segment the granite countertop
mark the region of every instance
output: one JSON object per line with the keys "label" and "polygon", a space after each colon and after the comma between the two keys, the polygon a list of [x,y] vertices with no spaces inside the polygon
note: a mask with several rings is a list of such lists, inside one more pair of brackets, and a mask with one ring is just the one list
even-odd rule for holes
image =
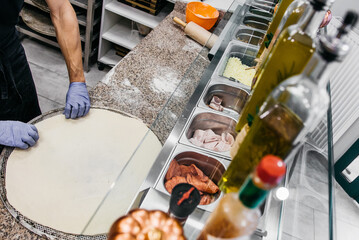
{"label": "granite countertop", "polygon": [[[176,16],[184,20],[185,3],[178,2],[175,6],[174,10],[121,61],[110,71],[107,75],[90,93],[92,104],[121,110],[143,120],[153,131],[158,137],[162,143],[166,140],[182,111],[196,87],[204,71],[209,64],[207,56],[208,50],[186,36],[181,28],[173,24],[172,18]],[[0,207],[0,239],[36,240],[44,238],[33,233],[26,229],[13,218],[1,202]],[[192,64],[196,59],[196,64]]]}
{"label": "granite countertop", "polygon": [[[180,2],[175,5],[174,10],[121,61],[112,69],[109,73],[90,93],[91,100],[93,105],[107,107],[121,110],[134,116],[144,121],[154,132],[163,144],[170,132],[168,131],[163,131],[163,128],[171,129],[189,98],[197,85],[204,70],[209,64],[207,57],[208,51],[199,44],[185,35],[182,28],[174,24],[172,19],[176,16],[185,21],[185,4]],[[172,106],[172,111],[169,115],[161,113],[159,117],[160,110],[164,111],[164,106],[169,107],[167,103],[173,93],[170,103],[176,102],[176,106]],[[158,126],[158,121],[162,121],[165,117],[171,126],[166,125]],[[194,61],[199,56],[196,62],[195,71],[187,71]],[[156,122],[157,128],[152,125],[156,119],[159,118]]]}

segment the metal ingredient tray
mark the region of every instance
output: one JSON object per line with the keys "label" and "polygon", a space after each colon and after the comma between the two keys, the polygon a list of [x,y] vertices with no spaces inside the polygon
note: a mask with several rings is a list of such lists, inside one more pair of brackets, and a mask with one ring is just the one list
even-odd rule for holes
{"label": "metal ingredient tray", "polygon": [[[241,87],[238,83],[232,82],[226,83],[214,83],[207,85],[207,86],[200,99],[197,106],[206,110],[212,110],[226,115],[235,119],[239,119],[240,114],[242,110],[250,95],[248,90]],[[208,106],[210,103],[213,96],[219,96],[222,100],[223,111],[217,111],[213,109]]]}
{"label": "metal ingredient tray", "polygon": [[246,90],[251,91],[250,86],[245,85],[231,78],[227,78],[223,76],[223,73],[226,67],[229,58],[232,57],[236,57],[240,59],[241,59],[242,63],[250,67],[256,66],[257,62],[256,64],[255,60],[258,49],[249,45],[236,40],[230,42],[225,50],[225,51],[222,56],[219,63],[213,73],[211,83],[218,82],[237,82],[241,88],[245,89]]}
{"label": "metal ingredient tray", "polygon": [[253,0],[249,5],[249,9],[248,7],[247,13],[251,13],[256,15],[260,17],[269,18],[267,19],[272,19],[274,15],[274,11],[276,4],[273,3],[268,1],[262,0]]}
{"label": "metal ingredient tray", "polygon": [[[189,166],[192,162],[207,175],[211,179],[217,184],[225,170],[226,170],[230,163],[230,161],[210,154],[206,152],[184,145],[178,144],[170,155],[166,161],[166,165],[160,175],[159,181],[155,184],[155,189],[160,191],[170,196],[170,193],[166,189],[164,184],[165,182],[165,176],[168,170],[170,163],[175,159],[179,162]],[[213,203],[206,205],[198,205],[197,208],[211,212],[214,210],[220,198],[221,198],[224,193],[220,192],[215,195],[216,199]]]}
{"label": "metal ingredient tray", "polygon": [[265,1],[261,1],[257,0],[250,3],[245,6],[246,11],[243,14],[243,15],[237,18],[236,27],[232,29],[231,34],[231,40],[237,40],[252,46],[258,49],[260,44],[266,33],[271,21],[272,21],[274,8],[269,2]]}
{"label": "metal ingredient tray", "polygon": [[235,40],[251,45],[253,45],[253,47],[259,47],[259,46],[264,38],[266,33],[264,32],[266,31],[258,30],[253,28],[241,26],[235,30],[233,34],[232,39]]}
{"label": "metal ingredient tray", "polygon": [[268,28],[271,20],[271,18],[264,17],[256,15],[257,14],[248,13],[246,14],[245,14],[242,20],[241,25],[264,31],[267,31]]}
{"label": "metal ingredient tray", "polygon": [[180,138],[179,143],[194,147],[210,153],[217,156],[225,158],[230,159],[230,155],[229,151],[219,152],[211,150],[192,144],[189,140],[197,129],[205,130],[210,129],[214,131],[217,134],[221,135],[221,133],[226,132],[230,133],[235,139],[237,133],[235,132],[235,128],[237,123],[236,119],[227,116],[221,113],[209,110],[205,110],[200,108],[195,108],[192,114],[188,119],[187,123],[182,132]]}
{"label": "metal ingredient tray", "polygon": [[276,5],[276,3],[274,1],[270,0],[253,0],[252,3],[253,4],[258,4],[263,5],[274,8]]}
{"label": "metal ingredient tray", "polygon": [[[268,13],[274,12],[275,5],[273,1],[267,0],[247,0],[241,7],[237,8],[233,14],[229,22],[223,30],[219,36],[219,39],[216,44],[212,48],[209,53],[209,57],[212,58],[215,53],[221,48],[226,45],[232,40],[236,39],[236,35],[239,28],[246,28],[263,33],[263,36],[266,32],[268,27],[268,23],[273,19],[273,15]],[[255,28],[243,25],[244,18],[247,16],[253,18],[255,27],[258,21],[260,25],[260,29]],[[260,22],[265,21],[267,26],[266,27]],[[252,45],[257,47],[258,43],[255,43]]]}
{"label": "metal ingredient tray", "polygon": [[274,12],[274,7],[270,7],[265,5],[259,4],[252,4],[249,8],[249,10],[248,11],[253,14],[261,17],[270,18],[270,20],[273,16]]}

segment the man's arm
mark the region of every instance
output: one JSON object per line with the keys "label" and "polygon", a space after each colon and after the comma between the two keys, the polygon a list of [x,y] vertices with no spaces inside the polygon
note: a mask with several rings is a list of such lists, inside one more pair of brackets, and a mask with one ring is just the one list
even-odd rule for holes
{"label": "man's arm", "polygon": [[83,71],[81,43],[79,31],[79,27],[76,15],[72,6],[68,0],[46,0],[47,3],[50,9],[50,13],[52,21],[55,27],[57,39],[66,62],[70,81],[70,85],[66,97],[66,103],[64,113],[66,118],[72,118],[72,119],[84,116],[89,112],[90,106],[90,101],[85,82],[85,79]]}
{"label": "man's arm", "polygon": [[83,71],[81,43],[79,31],[79,27],[76,15],[72,6],[68,0],[46,0],[47,3],[50,9],[50,13],[52,21],[55,27],[57,39],[64,57],[68,70],[70,82],[85,82],[85,79]]}

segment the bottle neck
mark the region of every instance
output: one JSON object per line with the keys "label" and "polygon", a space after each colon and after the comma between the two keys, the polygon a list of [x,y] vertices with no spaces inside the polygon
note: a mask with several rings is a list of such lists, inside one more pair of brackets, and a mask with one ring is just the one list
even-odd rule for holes
{"label": "bottle neck", "polygon": [[252,209],[257,208],[265,199],[269,191],[261,188],[257,187],[253,181],[252,177],[249,177],[241,188],[239,192],[239,199],[245,207]]}
{"label": "bottle neck", "polygon": [[307,35],[311,37],[313,39],[316,37],[318,29],[321,24],[323,19],[324,19],[327,8],[325,7],[321,9],[315,9],[313,5],[311,4],[310,3],[306,10],[305,15],[304,13],[298,23],[299,29]]}
{"label": "bottle neck", "polygon": [[315,82],[319,89],[320,88],[325,88],[327,84],[330,79],[330,76],[332,72],[332,69],[335,69],[338,62],[336,61],[328,61],[321,56],[320,54],[316,53],[315,53],[303,71],[303,75],[304,75],[313,82]]}

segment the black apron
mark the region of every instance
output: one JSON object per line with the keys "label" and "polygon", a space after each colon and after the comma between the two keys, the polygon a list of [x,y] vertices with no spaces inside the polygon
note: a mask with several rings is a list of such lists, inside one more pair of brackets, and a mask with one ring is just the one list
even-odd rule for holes
{"label": "black apron", "polygon": [[38,102],[36,90],[24,50],[21,44],[15,28],[20,10],[23,4],[23,0],[1,0],[0,16],[0,120],[16,120],[26,122],[41,114],[41,111]]}
{"label": "black apron", "polygon": [[[0,120],[15,120],[24,122],[28,122],[35,117],[41,115],[41,111],[38,102],[37,95],[31,72],[27,60],[24,50],[20,42],[15,26],[17,24],[19,13],[23,4],[23,0],[1,0],[0,13]],[[4,147],[0,145],[0,153]]]}
{"label": "black apron", "polygon": [[31,73],[24,50],[18,38],[12,42],[10,42],[8,47],[4,49],[0,49],[0,120],[16,120],[26,122],[41,114],[41,111],[38,102],[37,94]]}

